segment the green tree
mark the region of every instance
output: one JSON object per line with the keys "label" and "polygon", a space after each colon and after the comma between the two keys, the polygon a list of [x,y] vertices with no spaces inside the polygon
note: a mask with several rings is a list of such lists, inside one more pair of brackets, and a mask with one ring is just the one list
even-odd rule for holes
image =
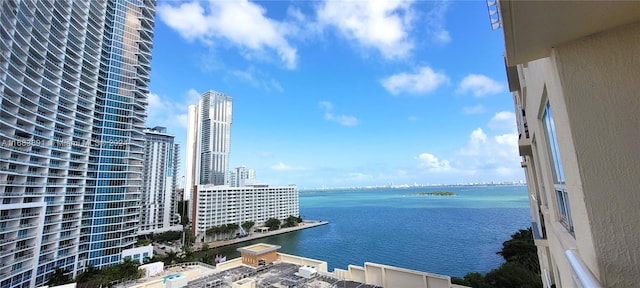
{"label": "green tree", "polygon": [[297,226],[298,222],[298,217],[296,217],[292,215],[289,216],[289,217],[285,219],[285,222],[284,227],[293,227]]}
{"label": "green tree", "polygon": [[176,252],[167,252],[164,257],[163,261],[165,265],[170,265],[175,263],[173,262],[177,262],[178,257]]}
{"label": "green tree", "polygon": [[269,230],[272,231],[277,230],[280,228],[281,222],[279,219],[274,218],[270,218],[265,222],[265,226],[269,227]]}
{"label": "green tree", "polygon": [[540,270],[537,252],[537,248],[535,246],[533,238],[532,227],[527,229],[522,229],[512,235],[510,240],[503,242],[503,247],[501,251],[496,253],[503,257],[508,262],[514,262],[519,264],[526,268],[528,271],[539,272]]}
{"label": "green tree", "polygon": [[247,221],[243,223],[242,223],[241,227],[245,230],[248,234],[250,230],[255,224],[255,222],[253,221]]}
{"label": "green tree", "polygon": [[143,238],[139,238],[138,240],[137,238],[137,241],[135,245],[136,247],[147,246],[151,244],[151,241],[147,239]]}
{"label": "green tree", "polygon": [[462,278],[452,277],[452,283],[463,285],[475,288],[539,288],[543,287],[541,279],[537,254],[537,249],[534,244],[532,231],[530,227],[529,229],[521,229],[512,235],[510,240],[503,242],[503,249],[496,254],[502,255],[506,262],[498,268],[491,271],[485,275],[475,272],[468,273]]}
{"label": "green tree", "polygon": [[95,266],[89,265],[88,265],[84,272],[80,273],[76,278],[76,282],[81,283],[88,283],[96,280],[98,277],[99,270],[94,267]]}
{"label": "green tree", "polygon": [[506,262],[499,267],[486,274],[485,278],[485,282],[489,287],[498,288],[541,288],[543,287],[540,275],[529,270],[520,264],[515,262]]}
{"label": "green tree", "polygon": [[106,267],[100,270],[96,270],[93,266],[89,266],[86,271],[78,276],[76,280],[78,283],[78,287],[104,287],[115,281],[133,279],[137,279],[143,276],[143,271],[138,270],[139,262],[130,259],[126,259],[122,263]]}
{"label": "green tree", "polygon": [[485,285],[485,280],[483,275],[481,273],[477,272],[469,272],[463,277],[465,278],[452,277],[451,279],[451,283],[453,284],[464,285],[469,287],[478,288],[492,288],[486,284]]}
{"label": "green tree", "polygon": [[179,240],[182,238],[182,231],[168,231],[161,233],[152,235],[153,240],[157,242],[168,242],[172,241]]}
{"label": "green tree", "polygon": [[49,281],[48,279],[47,285],[51,286],[55,286],[67,284],[72,283],[73,281],[69,274],[68,275],[69,271],[60,268],[56,268],[53,273],[49,276]]}
{"label": "green tree", "polygon": [[201,251],[206,251],[210,248],[209,247],[208,243],[203,243],[201,246]]}
{"label": "green tree", "polygon": [[227,224],[227,233],[234,233],[239,227],[239,225],[234,223],[229,223],[231,224]]}

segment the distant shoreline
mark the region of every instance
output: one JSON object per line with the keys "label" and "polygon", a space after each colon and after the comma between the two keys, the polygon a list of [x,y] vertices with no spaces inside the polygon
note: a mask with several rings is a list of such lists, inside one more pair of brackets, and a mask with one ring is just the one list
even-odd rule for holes
{"label": "distant shoreline", "polygon": [[315,188],[299,188],[299,192],[305,193],[306,192],[338,191],[345,190],[364,190],[387,189],[402,189],[425,188],[435,188],[458,187],[486,187],[509,186],[526,186],[526,183],[497,183],[493,184],[489,183],[483,184],[443,184],[421,185],[397,185],[391,186],[387,185],[375,186],[349,187],[337,187]]}
{"label": "distant shoreline", "polygon": [[238,238],[230,240],[223,240],[219,241],[198,243],[194,243],[193,246],[194,251],[201,251],[201,247],[203,243],[206,243],[210,249],[222,247],[253,240],[272,236],[306,229],[321,226],[330,223],[327,221],[309,220],[305,220],[297,226],[293,227],[281,228],[277,230],[265,232],[266,233],[254,232],[250,233],[249,236],[242,238]]}
{"label": "distant shoreline", "polygon": [[458,194],[454,192],[446,191],[433,191],[431,192],[421,192],[409,194],[409,195],[416,196],[457,196]]}

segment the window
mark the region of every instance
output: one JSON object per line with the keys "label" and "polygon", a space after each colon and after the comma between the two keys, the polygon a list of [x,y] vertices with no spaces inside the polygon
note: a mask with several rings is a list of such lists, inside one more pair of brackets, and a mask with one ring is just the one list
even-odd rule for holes
{"label": "window", "polygon": [[570,210],[569,197],[565,185],[565,178],[562,164],[560,154],[555,127],[552,110],[549,102],[547,102],[542,118],[543,125],[548,147],[549,156],[552,166],[554,185],[557,203],[557,212],[560,222],[566,227],[569,232],[573,233],[573,225]]}

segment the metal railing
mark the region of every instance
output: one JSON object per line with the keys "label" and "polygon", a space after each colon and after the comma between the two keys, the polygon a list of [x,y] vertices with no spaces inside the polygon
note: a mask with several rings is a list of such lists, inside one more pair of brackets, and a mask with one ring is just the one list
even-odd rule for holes
{"label": "metal railing", "polygon": [[576,287],[595,288],[605,288],[598,280],[588,267],[579,256],[576,251],[572,250],[566,250],[565,255],[571,266],[574,273],[573,274],[574,280]]}

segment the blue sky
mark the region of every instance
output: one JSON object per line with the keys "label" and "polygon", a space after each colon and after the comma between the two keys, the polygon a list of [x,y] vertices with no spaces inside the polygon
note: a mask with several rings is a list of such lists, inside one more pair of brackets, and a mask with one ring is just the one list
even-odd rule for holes
{"label": "blue sky", "polygon": [[240,165],[255,168],[259,181],[273,185],[297,184],[300,188],[358,186],[387,184],[444,183],[524,180],[517,149],[517,138],[512,98],[508,91],[503,59],[504,46],[501,31],[492,31],[485,1],[253,1],[160,1],[157,5],[147,126],[166,126],[180,144],[185,143],[187,106],[197,102],[201,93],[207,90],[217,90],[233,97],[233,122],[231,130],[230,168]]}

